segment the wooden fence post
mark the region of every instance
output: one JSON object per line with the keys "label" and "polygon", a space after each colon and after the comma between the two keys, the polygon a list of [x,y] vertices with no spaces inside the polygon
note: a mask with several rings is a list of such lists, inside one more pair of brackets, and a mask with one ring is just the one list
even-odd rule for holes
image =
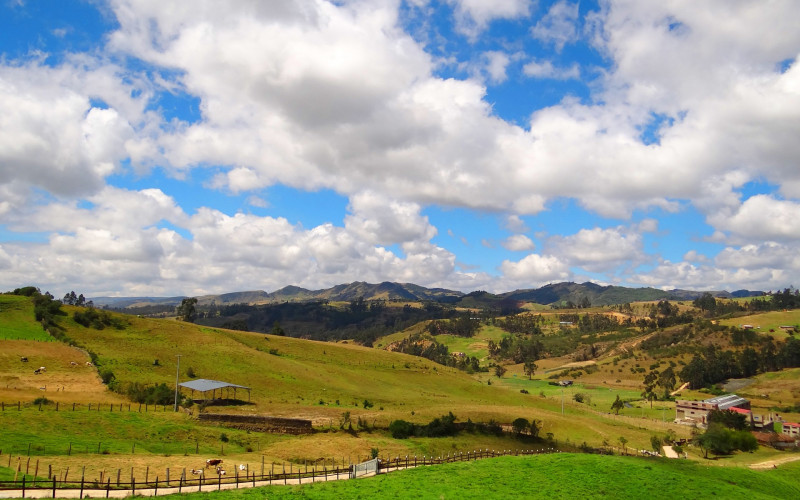
{"label": "wooden fence post", "polygon": [[54,475],[52,478],[52,497],[55,498],[56,492],[56,479]]}

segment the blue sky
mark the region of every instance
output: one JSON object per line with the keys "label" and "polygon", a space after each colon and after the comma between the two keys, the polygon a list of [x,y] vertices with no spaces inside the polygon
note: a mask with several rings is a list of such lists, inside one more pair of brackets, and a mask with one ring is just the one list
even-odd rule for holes
{"label": "blue sky", "polygon": [[679,2],[500,0],[325,0],[194,2],[165,6],[151,0],[0,1],[0,289],[32,284],[60,295],[72,289],[88,295],[187,295],[257,289],[272,291],[288,285],[321,288],[352,281],[397,281],[469,291],[479,289],[500,292],[566,280],[664,288],[771,290],[800,284],[800,167],[800,67],[800,35],[793,25],[800,7],[790,0],[757,7],[723,1]]}

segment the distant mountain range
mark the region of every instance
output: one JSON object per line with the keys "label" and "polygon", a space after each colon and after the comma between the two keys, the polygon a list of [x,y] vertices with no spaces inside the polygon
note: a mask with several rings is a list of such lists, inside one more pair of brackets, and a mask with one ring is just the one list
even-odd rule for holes
{"label": "distant mountain range", "polygon": [[[664,300],[693,300],[707,292],[675,289],[667,291],[651,288],[634,288],[618,286],[603,286],[590,282],[580,283],[564,282],[551,284],[535,289],[525,289],[497,294],[481,291],[468,293],[440,288],[428,288],[408,283],[385,282],[378,284],[354,282],[320,290],[310,290],[295,286],[288,286],[274,292],[246,291],[196,297],[200,305],[215,303],[219,305],[234,304],[263,304],[285,302],[322,301],[350,301],[362,297],[366,300],[379,300],[432,301],[450,303],[471,307],[489,306],[517,301],[539,303],[544,305],[573,303],[578,304],[587,299],[592,306],[599,306],[641,301]],[[179,305],[185,296],[175,297],[96,297],[91,299],[96,306],[122,309],[135,307]],[[725,298],[764,295],[761,291],[738,290],[734,292],[720,291],[706,291],[716,297]]]}

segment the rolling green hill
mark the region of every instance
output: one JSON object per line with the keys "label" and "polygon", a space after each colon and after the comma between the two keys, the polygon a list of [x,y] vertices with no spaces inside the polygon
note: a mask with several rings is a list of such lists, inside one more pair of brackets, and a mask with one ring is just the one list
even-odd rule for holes
{"label": "rolling green hill", "polygon": [[700,466],[690,462],[591,455],[556,454],[525,457],[504,457],[473,462],[463,462],[401,471],[366,479],[288,487],[284,486],[194,494],[193,498],[223,499],[234,498],[297,498],[320,499],[357,498],[443,499],[524,499],[533,498],[640,499],[709,498],[795,499],[800,495],[800,483],[796,480],[800,468],[792,463],[777,470],[763,471]]}

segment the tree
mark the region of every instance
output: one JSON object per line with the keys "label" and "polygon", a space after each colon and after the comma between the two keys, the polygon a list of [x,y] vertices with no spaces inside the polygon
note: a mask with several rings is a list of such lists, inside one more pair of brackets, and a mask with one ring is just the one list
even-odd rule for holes
{"label": "tree", "polygon": [[537,366],[534,360],[533,359],[529,359],[527,360],[526,360],[523,367],[524,373],[528,376],[530,381],[532,376],[537,368]]}
{"label": "tree", "polygon": [[693,301],[693,306],[700,308],[704,312],[713,312],[716,308],[716,300],[710,293],[706,292],[699,297]]}
{"label": "tree", "polygon": [[516,419],[512,422],[512,428],[515,433],[519,436],[524,432],[529,430],[530,426],[530,422],[526,419],[521,417]]}
{"label": "tree", "polygon": [[615,401],[612,403],[611,408],[618,415],[620,410],[624,408],[624,404],[622,400],[620,399],[619,395],[617,395]]}
{"label": "tree", "polygon": [[533,419],[530,422],[529,431],[532,437],[537,438],[541,429],[543,425],[541,420]]}
{"label": "tree", "polygon": [[730,429],[719,423],[710,423],[705,433],[697,437],[695,440],[702,451],[706,459],[709,451],[716,455],[727,455],[732,453],[737,450],[746,451],[753,451],[757,449],[758,445],[754,436],[749,432],[745,430],[736,430]]}
{"label": "tree", "polygon": [[628,441],[624,436],[620,436],[618,440],[622,446],[623,448],[623,450],[626,454],[626,445]]}
{"label": "tree", "polygon": [[668,367],[658,375],[658,379],[656,384],[664,390],[664,399],[667,399],[674,388],[676,384],[676,377],[674,371],[672,367]]}
{"label": "tree", "polygon": [[712,410],[708,412],[707,420],[710,425],[714,423],[719,424],[727,428],[735,430],[744,430],[748,428],[747,416],[731,410]]}
{"label": "tree", "polygon": [[651,446],[654,452],[659,452],[661,448],[661,439],[660,437],[656,435],[652,435],[650,440],[651,444]]}
{"label": "tree", "polygon": [[494,371],[496,376],[501,379],[506,372],[507,372],[507,370],[504,366],[500,365],[495,365]]}
{"label": "tree", "polygon": [[657,396],[654,390],[658,379],[659,373],[657,370],[653,370],[646,375],[644,379],[644,390],[641,395],[646,399],[650,401],[651,409],[653,405],[653,400],[657,398]]}
{"label": "tree", "polygon": [[182,300],[181,304],[176,311],[178,318],[184,321],[191,322],[195,321],[196,315],[196,306],[198,299],[194,297],[190,298],[186,298]]}
{"label": "tree", "polygon": [[272,335],[281,336],[285,336],[286,334],[282,327],[280,325],[278,321],[275,321],[272,328],[271,333]]}

